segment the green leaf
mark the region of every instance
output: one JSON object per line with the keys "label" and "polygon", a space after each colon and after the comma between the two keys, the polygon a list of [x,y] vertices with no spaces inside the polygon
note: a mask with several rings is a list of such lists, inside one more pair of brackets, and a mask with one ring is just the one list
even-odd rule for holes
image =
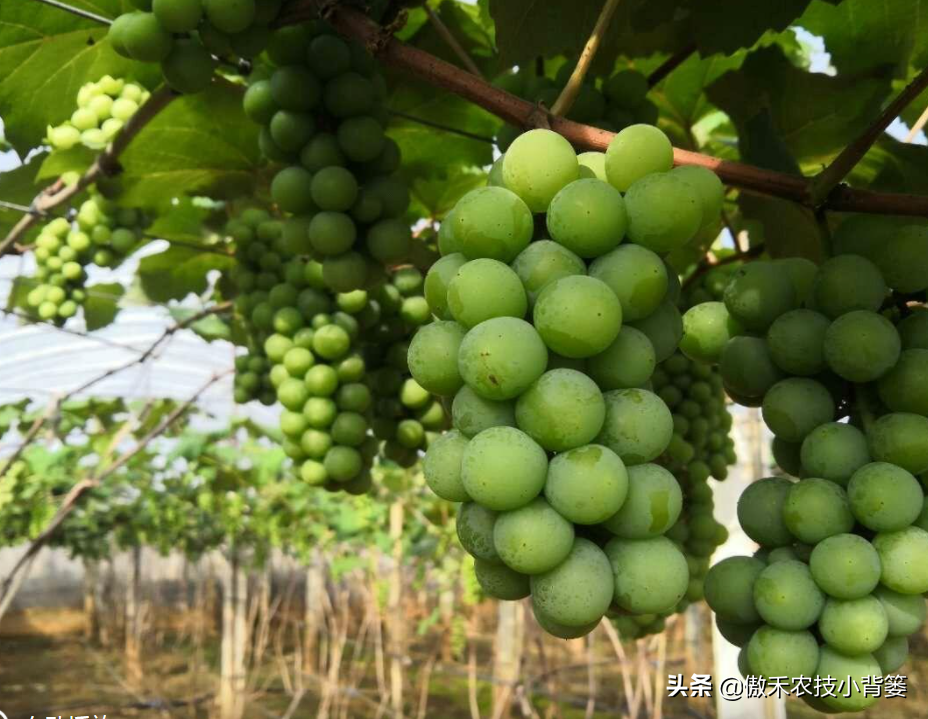
{"label": "green leaf", "polygon": [[174,241],[201,246],[205,248],[219,244],[222,239],[215,235],[207,237],[205,231],[207,221],[213,213],[210,209],[199,206],[189,198],[183,198],[170,207],[169,211],[160,213],[156,217],[154,221],[146,230],[147,235],[169,241]]}
{"label": "green leaf", "polygon": [[77,145],[67,150],[55,150],[48,154],[38,171],[37,180],[57,178],[69,171],[82,173],[92,164],[98,153],[82,145]]}
{"label": "green leaf", "polygon": [[[26,163],[6,172],[0,173],[0,199],[23,206],[29,207],[40,189],[35,180],[37,170],[46,155],[40,154],[32,158]],[[22,212],[0,206],[0,237],[4,236],[23,216]]]}
{"label": "green leaf", "polygon": [[819,263],[824,259],[820,229],[811,210],[796,203],[770,196],[743,193],[739,196],[738,203],[744,219],[757,221],[762,228],[762,237],[757,237],[757,232],[752,232],[752,245],[763,241],[769,254],[774,258],[796,256],[805,257]]}
{"label": "green leaf", "polygon": [[822,37],[833,64],[840,73],[859,73],[881,66],[891,66],[895,75],[902,77],[906,75],[910,62],[920,67],[924,66],[928,49],[928,0],[845,0],[836,5],[814,0],[797,23],[812,33]]}
{"label": "green leaf", "polygon": [[157,302],[165,302],[172,299],[182,299],[191,293],[202,294],[208,286],[207,273],[211,270],[227,270],[235,264],[232,258],[209,252],[202,252],[188,247],[174,246],[161,253],[143,258],[139,263],[138,276],[143,289],[149,298]]}
{"label": "green leaf", "polygon": [[717,106],[729,114],[742,134],[749,121],[764,110],[768,112],[773,127],[791,153],[804,168],[819,169],[868,126],[880,111],[881,105],[890,88],[888,80],[830,76],[802,71],[791,64],[779,48],[765,48],[751,53],[740,69],[723,75],[708,90],[708,96]]}
{"label": "green leaf", "polygon": [[121,177],[124,190],[121,201],[132,206],[147,207],[164,207],[174,198],[189,194],[199,194],[217,198],[232,198],[254,194],[258,167],[262,164],[257,144],[258,127],[246,118],[242,109],[242,88],[226,82],[215,82],[209,89],[201,93],[179,97],[172,102],[140,132],[120,158],[124,172]]}
{"label": "green leaf", "polygon": [[451,166],[445,173],[414,178],[411,184],[411,212],[418,216],[433,219],[441,219],[451,210],[458,199],[471,190],[486,184],[486,173],[471,168]]}
{"label": "green leaf", "polygon": [[920,194],[928,194],[928,146],[899,142],[885,133],[874,145],[855,168],[849,178],[851,184],[881,191]]}
{"label": "green leaf", "polygon": [[[190,329],[208,341],[218,340],[216,339],[230,340],[232,332],[228,323],[223,320],[220,316],[213,314],[204,317],[187,326]],[[199,310],[192,310],[184,308],[171,308],[171,315],[176,321],[181,322],[196,314]]]}
{"label": "green leaf", "polygon": [[729,54],[741,48],[752,47],[769,29],[778,32],[787,28],[807,7],[811,0],[776,0],[764,2],[745,2],[741,0],[690,0],[689,4],[692,12],[693,37],[703,56],[718,53]]}
{"label": "green leaf", "polygon": [[124,287],[118,283],[110,283],[108,284],[99,284],[88,287],[88,296],[84,308],[85,321],[88,331],[93,331],[109,325],[114,319],[119,310],[118,302],[124,293]]}
{"label": "green leaf", "polygon": [[[133,78],[151,87],[160,75],[157,65],[137,63],[118,56],[105,39],[106,27],[55,8],[24,0],[4,0],[0,5],[0,116],[4,120],[6,137],[22,156],[42,142],[48,124],[57,124],[70,117],[75,108],[77,91],[84,83],[97,80],[105,74]],[[109,18],[118,16],[124,8],[120,0],[69,0],[69,4]]]}

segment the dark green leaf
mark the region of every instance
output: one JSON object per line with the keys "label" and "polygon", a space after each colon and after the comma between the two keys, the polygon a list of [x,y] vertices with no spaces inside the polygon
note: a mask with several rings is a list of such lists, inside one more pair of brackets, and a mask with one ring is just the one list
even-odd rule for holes
{"label": "dark green leaf", "polygon": [[93,331],[109,325],[114,319],[119,310],[118,302],[124,293],[124,287],[117,283],[91,285],[88,289],[88,296],[84,308],[85,321],[88,330]]}
{"label": "dark green leaf", "polygon": [[143,289],[148,297],[157,302],[165,302],[171,299],[181,299],[191,293],[200,294],[207,289],[207,273],[214,269],[222,270],[230,268],[234,263],[232,258],[213,253],[200,251],[186,247],[176,246],[168,248],[165,252],[143,258],[139,264],[138,275]]}
{"label": "dark green leaf", "polygon": [[[0,173],[0,199],[23,206],[29,207],[40,189],[35,180],[37,169],[42,163],[45,155],[41,154],[31,158],[29,162],[9,171]],[[4,236],[23,217],[23,213],[18,210],[0,207],[0,237]]]}
{"label": "dark green leaf", "polygon": [[48,154],[38,171],[37,180],[56,178],[68,172],[77,172],[82,173],[92,164],[98,153],[82,145],[77,145],[68,150],[56,150]]}
{"label": "dark green leaf", "polygon": [[692,12],[693,36],[701,52],[705,55],[719,52],[729,54],[739,49],[751,47],[769,30],[778,32],[787,28],[807,7],[810,0],[763,0],[752,2],[741,0],[690,0],[689,4]]}
{"label": "dark green leaf", "polygon": [[744,219],[757,221],[762,228],[761,237],[757,237],[758,232],[752,232],[752,245],[762,241],[772,257],[802,256],[819,263],[824,259],[821,238],[821,231],[811,210],[796,203],[769,196],[741,193],[738,202]]}

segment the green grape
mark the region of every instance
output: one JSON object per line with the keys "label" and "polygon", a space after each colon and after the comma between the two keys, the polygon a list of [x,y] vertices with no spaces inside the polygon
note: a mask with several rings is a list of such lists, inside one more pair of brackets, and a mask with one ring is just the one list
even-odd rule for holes
{"label": "green grape", "polygon": [[579,164],[575,153],[569,142],[562,136],[549,130],[535,129],[524,133],[517,138],[506,151],[503,163],[503,178],[505,186],[521,198],[532,212],[545,212],[556,193],[579,177]]}
{"label": "green grape", "polygon": [[887,617],[889,637],[902,637],[910,635],[920,630],[926,619],[926,602],[924,597],[920,595],[901,594],[881,585],[873,589],[873,594],[882,604]]}
{"label": "green grape", "polygon": [[769,626],[762,626],[752,636],[747,645],[747,660],[752,674],[768,678],[775,677],[785,677],[791,680],[801,676],[809,677],[814,673],[819,662],[819,646],[811,632],[802,630],[794,631],[781,629]]}
{"label": "green grape", "polygon": [[595,179],[578,179],[563,187],[552,199],[546,215],[547,228],[552,239],[583,258],[599,257],[615,248],[624,238],[627,220],[624,202],[620,193],[608,183]]}
{"label": "green grape", "polygon": [[659,613],[671,610],[685,594],[689,583],[689,577],[686,559],[678,547],[665,536],[643,539],[628,539],[614,538],[605,546],[605,553],[610,562],[615,580],[615,601],[621,608],[634,613]]}
{"label": "green grape", "polygon": [[783,508],[783,520],[789,532],[798,540],[813,546],[827,537],[850,532],[855,524],[847,494],[838,484],[824,479],[810,478],[802,480],[790,486]]}
{"label": "green grape", "polygon": [[660,363],[666,360],[676,351],[683,334],[683,324],[681,315],[675,304],[668,298],[663,301],[653,313],[631,325],[646,335],[654,348],[656,361]]}
{"label": "green grape", "polygon": [[277,173],[271,183],[271,194],[274,200],[282,210],[296,214],[307,212],[313,209],[310,189],[313,177],[311,173],[304,168],[297,166],[290,166]]}
{"label": "green grape", "polygon": [[462,464],[462,479],[464,487],[470,497],[484,506],[497,511],[516,509],[528,503],[540,493],[544,485],[547,468],[547,458],[543,449],[524,433],[513,427],[493,427],[483,431],[471,439],[464,453]]}
{"label": "green grape", "polygon": [[312,136],[315,131],[315,123],[312,116],[308,114],[289,110],[278,110],[273,116],[268,127],[272,140],[282,151],[289,152],[300,150]]}
{"label": "green grape", "polygon": [[328,397],[309,397],[303,406],[303,413],[307,420],[309,426],[315,429],[326,429],[330,427],[336,416],[338,409],[336,403]]}
{"label": "green grape", "polygon": [[462,547],[470,554],[476,558],[494,564],[499,564],[500,560],[495,548],[493,540],[494,527],[497,517],[497,513],[475,502],[465,501],[458,508],[456,523],[456,532]]}
{"label": "green grape", "polygon": [[922,307],[916,307],[912,309],[912,313],[906,317],[896,326],[901,338],[903,349],[928,349],[928,308]]}
{"label": "green grape", "polygon": [[720,634],[730,643],[738,647],[742,648],[747,646],[754,633],[762,626],[758,624],[746,624],[731,622],[716,615],[715,622]]}
{"label": "green grape", "polygon": [[816,545],[812,552],[809,562],[809,567],[816,584],[828,595],[840,599],[854,599],[868,595],[880,583],[881,573],[881,560],[876,548],[864,538],[854,534],[840,534],[826,538]]}
{"label": "green grape", "polygon": [[727,391],[736,396],[739,403],[744,404],[743,400],[760,402],[769,389],[781,379],[782,374],[772,360],[767,344],[762,338],[747,336],[738,336],[730,339],[723,349],[720,362],[720,373]]}
{"label": "green grape", "polygon": [[603,391],[639,387],[645,384],[653,373],[656,366],[656,360],[654,348],[647,336],[641,331],[630,326],[623,326],[613,343],[602,352],[589,358],[587,365],[587,371]]}
{"label": "green grape", "polygon": [[447,286],[447,305],[454,319],[464,326],[470,328],[486,320],[496,317],[524,317],[528,307],[526,295],[519,276],[505,264],[494,259],[482,258],[468,262],[460,267]]}
{"label": "green grape", "polygon": [[914,476],[901,467],[884,462],[875,462],[863,466],[853,474],[848,484],[847,493],[854,516],[859,522],[868,528],[877,532],[893,531],[902,529],[913,523],[919,515],[924,499],[921,486]]}
{"label": "green grape", "polygon": [[928,415],[928,349],[907,349],[902,351],[895,366],[879,380],[879,397],[890,411]]}
{"label": "green grape", "polygon": [[368,229],[366,243],[368,251],[372,257],[385,264],[393,263],[405,257],[409,250],[412,240],[410,229],[406,223],[396,219],[385,219],[377,222]]}
{"label": "green grape", "polygon": [[231,34],[244,31],[254,22],[256,13],[256,0],[203,0],[204,9],[209,22],[222,32]]}
{"label": "green grape", "polygon": [[529,577],[513,570],[506,566],[486,561],[478,558],[474,563],[474,572],[480,586],[487,595],[502,600],[513,601],[529,596],[530,592],[530,582]]}
{"label": "green grape", "polygon": [[856,599],[846,600],[830,598],[826,603],[818,626],[823,638],[829,647],[845,655],[853,656],[876,651],[885,641],[888,635],[888,618],[882,603],[872,595]]}
{"label": "green grape", "polygon": [[[453,208],[444,218],[439,226],[437,243],[441,255],[445,256],[457,253],[461,253],[461,244],[455,235],[454,231],[455,223],[453,218],[454,214]],[[490,185],[494,187],[499,185]]]}
{"label": "green grape", "polygon": [[469,259],[490,258],[509,263],[529,245],[534,229],[531,211],[518,195],[500,186],[474,189],[458,201],[452,214],[445,222],[451,224],[454,237],[460,251]]}
{"label": "green grape", "polygon": [[[625,198],[628,221],[628,240],[658,253],[665,253],[681,247],[696,235],[702,222],[702,208],[699,194],[688,184],[671,173],[658,173],[636,180],[627,191]],[[609,167],[609,160],[607,154],[607,172]]]}
{"label": "green grape", "polygon": [[928,418],[919,415],[907,413],[895,413],[885,415],[876,420],[868,430],[869,449],[874,459],[881,462],[886,462],[897,465],[911,473],[917,475],[928,470]]}
{"label": "green grape", "polygon": [[451,396],[464,384],[458,368],[458,356],[465,337],[465,329],[454,322],[435,322],[420,329],[415,335],[410,344],[408,356],[409,368],[413,378],[423,387],[433,394]]}
{"label": "green grape", "polygon": [[448,302],[448,292],[450,284],[460,270],[467,262],[466,258],[460,253],[454,253],[443,256],[433,264],[426,275],[424,289],[425,297],[433,314],[440,319],[450,319],[451,315]]}
{"label": "green grape", "polygon": [[794,375],[809,376],[817,374],[825,369],[824,344],[825,333],[830,323],[825,316],[811,310],[797,309],[786,313],[780,316],[771,324],[766,336],[769,353],[775,364],[786,373]]}
{"label": "green grape", "polygon": [[372,400],[370,390],[366,385],[359,383],[348,383],[339,387],[336,394],[336,402],[339,408],[346,411],[365,412],[369,407]]}
{"label": "green grape", "polygon": [[623,319],[627,322],[634,322],[650,316],[658,310],[668,291],[668,271],[660,257],[649,249],[636,245],[623,245],[595,260],[590,266],[590,276],[603,281],[617,296],[621,305]]}
{"label": "green grape", "polygon": [[294,411],[301,411],[309,398],[309,393],[305,385],[302,380],[292,378],[284,381],[277,389],[277,395],[280,402],[288,409]]}
{"label": "green grape", "polygon": [[[110,30],[112,43],[116,50],[123,50],[125,55],[133,59],[143,62],[159,62],[165,59],[171,51],[173,39],[169,31],[163,28],[154,14],[146,12],[135,12],[127,15],[127,19],[121,25]],[[77,129],[89,129],[76,123]]]}
{"label": "green grape", "polygon": [[[358,192],[358,185],[353,174],[343,167],[332,166],[321,169],[313,175],[310,185],[310,193],[313,201],[320,209],[343,212],[351,208],[357,198]],[[283,144],[278,141],[281,146],[288,150]],[[306,144],[304,140],[300,145]]]}
{"label": "green grape", "polygon": [[664,534],[674,525],[680,516],[683,502],[682,492],[676,478],[667,470],[656,464],[640,464],[628,468],[628,489],[626,498],[620,509],[602,524],[616,536],[627,539],[642,539]]}
{"label": "green grape", "polygon": [[504,154],[501,154],[493,163],[487,177],[487,186],[496,187],[505,187],[505,182],[503,178],[502,169],[504,158]]}
{"label": "green grape", "polygon": [[749,537],[763,547],[782,547],[792,543],[793,539],[783,519],[784,506],[793,483],[783,477],[772,477],[756,481],[749,485],[738,500],[737,511],[739,523]]}
{"label": "green grape", "polygon": [[416,420],[410,419],[405,419],[398,423],[396,431],[396,439],[402,445],[410,449],[415,449],[421,446],[424,440],[424,429],[421,423]]}
{"label": "green grape", "polygon": [[501,560],[512,569],[524,574],[534,575],[550,571],[566,559],[574,543],[574,526],[559,514],[542,498],[538,497],[522,507],[501,513],[494,526],[494,545]]}
{"label": "green grape", "polygon": [[853,474],[871,460],[866,438],[860,430],[851,425],[839,423],[829,423],[818,427],[808,434],[802,443],[801,452],[802,465],[809,475],[824,478],[845,486]]}
{"label": "green grape", "polygon": [[928,531],[911,526],[898,531],[878,533],[873,541],[873,545],[878,553],[882,569],[880,579],[881,583],[894,591],[904,594],[922,594],[928,590],[928,563],[924,560],[928,553]]}
{"label": "green grape", "polygon": [[466,502],[469,498],[462,481],[462,463],[464,452],[468,444],[468,438],[455,429],[443,434],[429,445],[423,463],[423,474],[430,489],[438,496],[449,501]]}
{"label": "green grape", "polygon": [[683,316],[683,336],[680,342],[680,351],[692,360],[710,363],[717,363],[728,340],[744,331],[740,323],[730,315],[725,305],[720,302],[708,302],[692,306]]}
{"label": "green grape", "polygon": [[716,174],[707,168],[696,166],[681,166],[675,168],[671,171],[672,175],[689,185],[696,193],[699,198],[702,212],[701,228],[711,228],[719,222],[724,198],[724,186]]}
{"label": "green grape", "polygon": [[602,352],[614,341],[621,327],[622,318],[621,307],[617,298],[605,283],[591,277],[577,275],[561,278],[551,283],[539,295],[533,311],[533,318],[536,329],[549,349],[568,358],[586,358]]}
{"label": "green grape", "polygon": [[305,376],[305,383],[307,387],[314,396],[325,397],[334,394],[338,386],[338,379],[336,371],[331,366],[324,364],[317,364],[308,370]]}
{"label": "green grape", "polygon": [[788,560],[769,564],[758,576],[754,584],[754,602],[760,616],[766,623],[779,629],[794,631],[808,628],[817,622],[825,604],[825,596],[816,584],[808,567],[800,561]]}
{"label": "green grape", "polygon": [[544,489],[545,497],[553,508],[562,516],[576,524],[590,525],[602,522],[615,514],[622,506],[628,491],[628,473],[620,458],[612,451],[602,445],[586,445],[558,454],[550,463]]}
{"label": "green grape", "polygon": [[816,308],[833,320],[852,311],[878,311],[887,293],[887,288],[879,269],[866,258],[855,255],[839,255],[824,262],[819,269],[813,285],[812,294]]}
{"label": "green grape", "polygon": [[606,407],[605,421],[596,441],[606,446],[618,455],[626,465],[642,464],[653,460],[665,450],[673,434],[673,420],[669,409],[657,395],[646,390],[632,388],[606,392],[603,396]]}
{"label": "green grape", "polygon": [[312,353],[307,349],[299,347],[293,347],[286,352],[283,359],[283,364],[291,376],[301,378],[305,376],[307,371],[313,366],[315,360]]}
{"label": "green grape", "polygon": [[542,240],[529,244],[512,262],[511,266],[521,281],[527,295],[529,306],[534,306],[539,294],[551,283],[564,277],[575,275],[582,275],[586,273],[586,266],[580,258],[564,246],[550,240]]}
{"label": "green grape", "polygon": [[486,399],[477,394],[473,389],[465,385],[455,395],[452,404],[452,416],[454,427],[467,437],[472,437],[486,429],[498,426],[516,426],[515,407],[511,401],[495,401]]}
{"label": "green grape", "polygon": [[904,663],[908,657],[909,645],[906,637],[889,637],[881,646],[872,652],[880,667],[882,674],[884,675],[896,672]]}
{"label": "green grape", "polygon": [[606,154],[602,152],[595,152],[591,151],[579,154],[577,157],[580,168],[581,177],[588,171],[588,176],[604,182],[608,182],[605,169],[605,164]]}
{"label": "green grape", "polygon": [[612,139],[606,153],[605,171],[609,181],[615,188],[624,193],[638,180],[653,173],[661,173],[669,171],[673,164],[673,148],[667,136],[660,130],[650,125],[636,124],[622,130]]}
{"label": "green grape", "polygon": [[515,406],[516,425],[547,450],[559,452],[575,448],[587,444],[601,431],[605,417],[605,403],[599,388],[586,374],[571,369],[556,369],[543,373],[518,399]]}
{"label": "green grape", "polygon": [[577,537],[565,560],[549,571],[531,578],[532,603],[537,617],[540,613],[555,623],[569,627],[582,627],[599,622],[612,601],[614,589],[609,560],[604,552],[591,541]]}
{"label": "green grape", "polygon": [[325,484],[329,479],[328,473],[323,463],[310,459],[303,462],[300,467],[300,476],[303,481],[312,486],[320,486]]}
{"label": "green grape", "polygon": [[316,76],[323,80],[328,80],[349,71],[351,67],[351,53],[347,44],[341,39],[333,35],[326,34],[314,38],[307,48],[307,61],[310,68]]}
{"label": "green grape", "polygon": [[928,229],[921,225],[910,224],[896,229],[886,243],[880,249],[873,259],[889,286],[898,292],[909,294],[924,291],[928,285]]}
{"label": "green grape", "polygon": [[799,443],[816,427],[832,421],[835,415],[835,406],[830,392],[820,383],[810,379],[792,377],[780,381],[773,385],[764,396],[762,410],[764,420],[774,435],[789,442]]}
{"label": "green grape", "polygon": [[368,275],[368,265],[363,256],[353,251],[349,251],[342,254],[325,257],[322,263],[322,275],[326,286],[336,291],[344,292],[353,290],[363,286]]}
{"label": "green grape", "polygon": [[[318,429],[308,428],[302,434],[300,438],[301,447],[309,458],[319,460],[323,459],[333,444],[333,439],[331,435]],[[308,426],[308,423],[304,417],[304,424]]]}
{"label": "green grape", "polygon": [[211,83],[216,64],[209,52],[198,42],[185,39],[175,39],[169,54],[161,62],[161,69],[166,83],[175,91],[185,94],[194,94],[205,90]]}
{"label": "green grape", "polygon": [[575,639],[585,636],[594,630],[601,623],[601,617],[589,623],[575,627],[556,622],[541,611],[533,604],[533,615],[541,628],[551,635],[563,639]]}
{"label": "green grape", "polygon": [[879,379],[895,365],[901,353],[901,340],[893,325],[886,318],[873,312],[859,310],[843,314],[832,322],[825,334],[824,351],[827,364],[837,375],[851,382],[863,383]]}
{"label": "green grape", "polygon": [[313,351],[324,359],[331,360],[337,359],[345,355],[350,347],[351,339],[348,333],[340,326],[331,323],[317,329],[313,338]]}
{"label": "green grape", "polygon": [[772,260],[772,264],[781,270],[785,270],[794,286],[797,302],[801,305],[807,304],[811,299],[813,284],[818,272],[818,266],[809,259],[802,257],[789,257]]}
{"label": "green grape", "polygon": [[[460,376],[475,392],[486,399],[497,400],[513,399],[523,392],[544,372],[547,362],[547,350],[537,330],[529,323],[517,318],[499,317],[485,321],[468,331],[461,342],[457,360]],[[413,371],[413,376],[424,386],[437,394],[450,394],[450,392],[438,392],[420,380]],[[435,323],[423,329],[427,330],[437,325],[450,323]],[[413,347],[421,333],[413,340]]]}
{"label": "green grape", "polygon": [[839,683],[843,682],[843,690],[834,694],[821,696],[821,701],[828,706],[841,711],[860,711],[877,702],[879,696],[874,693],[866,696],[862,688],[864,677],[881,676],[880,666],[872,654],[862,654],[855,656],[847,656],[826,646],[821,649],[819,661],[815,674],[818,677],[833,677]]}
{"label": "green grape", "polygon": [[765,332],[778,317],[791,310],[795,309],[798,303],[795,289],[789,276],[772,263],[766,262],[754,262],[743,265],[735,271],[724,293],[724,302],[731,315],[741,323],[748,331]]}

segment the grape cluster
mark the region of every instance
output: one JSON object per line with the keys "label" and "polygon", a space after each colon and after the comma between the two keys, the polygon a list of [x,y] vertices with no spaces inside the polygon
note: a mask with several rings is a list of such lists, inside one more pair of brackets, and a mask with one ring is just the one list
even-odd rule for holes
{"label": "grape cluster", "polygon": [[94,150],[101,150],[112,141],[122,128],[151,94],[140,85],[107,75],[99,80],[82,85],[77,95],[77,108],[68,120],[57,126],[47,128],[46,140],[55,150],[67,150],[79,144]]}
{"label": "grape cluster", "polygon": [[271,196],[280,210],[291,215],[285,231],[295,253],[311,255],[321,261],[323,280],[334,291],[345,292],[377,284],[384,264],[395,264],[407,255],[412,241],[409,226],[403,217],[410,201],[407,185],[395,174],[400,164],[399,146],[384,134],[386,119],[382,102],[388,90],[374,60],[361,45],[342,40],[321,24],[284,27],[273,36],[267,52],[276,67],[268,72],[255,71],[244,99],[245,113],[262,126],[259,145],[266,158],[285,165],[272,179]]}
{"label": "grape cluster", "polygon": [[226,234],[233,239],[239,263],[231,278],[239,294],[235,304],[244,321],[246,353],[236,358],[235,401],[243,403],[256,399],[269,406],[279,401],[284,409],[280,421],[284,448],[304,482],[359,493],[370,487],[370,467],[378,455],[407,467],[416,462],[431,433],[442,430],[447,422],[442,405],[410,378],[406,362],[408,340],[414,330],[431,319],[422,291],[424,277],[413,267],[400,268],[372,289],[333,293],[323,282],[321,264],[289,254],[284,223],[260,209],[250,208],[226,224]]}
{"label": "grape cluster", "polygon": [[166,83],[177,92],[188,94],[202,91],[210,84],[216,64],[214,56],[223,57],[234,55],[251,59],[265,50],[271,35],[270,25],[279,13],[284,0],[131,0],[137,10],[118,16],[110,27],[107,36],[114,50],[125,57],[142,62],[159,63]]}
{"label": "grape cluster", "polygon": [[89,198],[82,202],[73,223],[59,217],[44,225],[36,240],[34,254],[37,264],[34,274],[36,285],[26,296],[27,309],[39,318],[60,325],[73,316],[86,301],[88,291],[85,287],[86,265],[93,264],[102,267],[114,267],[137,246],[142,236],[140,231],[148,223],[145,215],[137,209],[118,207],[100,194],[91,185]]}
{"label": "grape cluster", "polygon": [[704,590],[724,635],[743,648],[743,670],[765,676],[827,676],[857,679],[847,694],[818,699],[828,711],[859,711],[877,700],[862,693],[860,677],[894,673],[907,658],[907,637],[922,625],[926,611],[923,595],[928,589],[928,513],[919,476],[928,470],[928,311],[914,297],[928,288],[928,274],[922,272],[928,233],[922,226],[893,224],[878,246],[858,241],[859,221],[849,220],[834,236],[839,253],[817,266],[801,258],[748,263],[734,272],[721,301],[698,305],[686,313],[683,347],[704,358],[716,357],[727,392],[741,404],[762,408],[763,419],[773,433],[775,458],[782,469],[800,480],[779,476],[752,483],[739,500],[738,519],[746,534],[762,547],[754,557],[731,557],[710,569]]}
{"label": "grape cluster", "polygon": [[542,628],[559,637],[578,637],[591,631],[610,608],[632,615],[656,615],[672,611],[688,591],[689,575],[685,554],[665,534],[681,515],[682,493],[675,476],[656,462],[669,446],[674,430],[670,408],[646,387],[656,365],[674,353],[683,328],[667,266],[659,255],[688,243],[704,226],[717,222],[722,198],[721,182],[709,171],[692,168],[672,170],[672,145],[663,133],[650,125],[635,125],[620,132],[597,161],[606,181],[591,176],[566,139],[548,130],[532,130],[516,139],[490,176],[490,186],[471,191],[458,202],[439,229],[440,259],[432,266],[425,280],[425,297],[437,320],[416,332],[408,354],[410,373],[424,389],[452,399],[452,430],[430,444],[423,465],[427,484],[442,498],[460,503],[456,530],[465,549],[474,556],[476,577],[488,595],[509,601],[531,595],[535,615]]}
{"label": "grape cluster", "polygon": [[[566,115],[568,119],[592,125],[608,131],[617,132],[634,124],[657,124],[658,107],[646,97],[650,85],[644,75],[632,69],[625,69],[599,81],[592,77],[584,82],[573,105]],[[552,107],[573,71],[574,63],[566,62],[559,70],[553,79],[533,74],[529,69],[518,68],[503,74],[493,82],[496,86],[530,101],[543,103],[548,108]],[[504,125],[497,134],[496,141],[501,150],[505,151],[511,143],[522,131],[510,125]]]}

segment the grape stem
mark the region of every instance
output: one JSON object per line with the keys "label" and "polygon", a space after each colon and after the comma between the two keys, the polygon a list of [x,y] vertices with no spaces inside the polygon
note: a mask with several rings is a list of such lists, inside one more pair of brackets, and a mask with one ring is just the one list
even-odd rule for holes
{"label": "grape stem", "polygon": [[[507,122],[519,127],[525,127],[535,107],[532,103],[502,90],[426,52],[391,38],[384,39],[380,37],[381,28],[360,12],[341,4],[329,12],[329,22],[343,35],[365,43],[378,38],[377,55],[380,60],[426,82],[454,93],[480,106]],[[676,165],[702,166],[716,173],[726,184],[749,191],[779,197],[811,207],[816,207],[809,178],[725,160],[674,147],[674,161]],[[819,204],[826,210],[928,217],[928,196],[899,193],[885,193],[853,188],[838,183]],[[551,129],[565,137],[577,148],[583,150],[605,151],[615,134],[558,117],[549,117]],[[316,16],[318,0],[292,0],[276,25],[295,24]]]}
{"label": "grape stem", "polygon": [[33,201],[30,213],[25,215],[9,232],[0,244],[0,257],[10,252],[16,242],[44,216],[51,210],[69,201],[101,177],[114,175],[119,172],[118,158],[142,129],[163,109],[177,96],[165,85],[152,94],[128,121],[112,142],[74,184],[66,185],[59,180],[43,190]]}
{"label": "grape stem", "polygon": [[649,87],[654,87],[698,50],[694,42],[683,47],[676,53],[672,55],[652,72],[647,78]]}
{"label": "grape stem", "polygon": [[619,4],[619,0],[606,0],[595,23],[593,30],[586,43],[571,75],[555,102],[551,110],[552,114],[559,116],[565,115],[572,107],[578,95],[591,64],[598,50],[606,30]]}
{"label": "grape stem", "polygon": [[445,43],[460,60],[466,69],[477,77],[483,77],[482,73],[473,60],[447,26],[428,4],[426,3],[423,8],[430,22],[436,31],[442,38]]}
{"label": "grape stem", "polygon": [[874,121],[858,137],[842,150],[838,156],[813,179],[811,186],[812,201],[816,205],[822,204],[859,162],[874,143],[878,140],[885,130],[911,102],[918,95],[928,87],[928,67],[919,73],[886,107]]}
{"label": "grape stem", "polygon": [[57,0],[36,0],[36,1],[92,21],[108,26],[112,24],[113,20],[91,12],[71,6]]}
{"label": "grape stem", "polygon": [[743,251],[740,251],[711,262],[705,259],[699,263],[693,272],[683,283],[683,288],[686,289],[710,270],[721,266],[741,261],[746,261],[759,256],[764,252],[765,247],[762,242]]}

